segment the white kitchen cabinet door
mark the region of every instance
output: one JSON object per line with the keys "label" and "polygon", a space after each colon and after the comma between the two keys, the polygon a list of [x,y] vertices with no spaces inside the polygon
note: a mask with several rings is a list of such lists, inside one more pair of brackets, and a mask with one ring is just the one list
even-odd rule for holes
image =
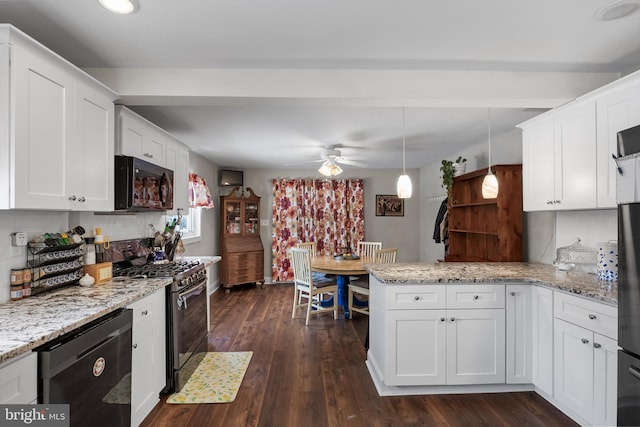
{"label": "white kitchen cabinet door", "polygon": [[74,78],[70,72],[48,56],[34,50],[30,47],[12,49],[12,63],[14,82],[11,89],[15,95],[14,114],[15,133],[12,146],[15,153],[13,168],[14,183],[11,207],[30,209],[41,208],[65,210],[71,209],[72,203],[70,190],[74,169],[80,166],[74,164],[75,155],[73,151],[76,145],[75,115]]}
{"label": "white kitchen cabinet door", "polygon": [[532,381],[535,387],[549,396],[553,396],[553,324],[554,320],[553,301],[553,290],[538,286],[532,286]]}
{"label": "white kitchen cabinet door", "polygon": [[447,310],[447,385],[484,384],[505,384],[505,309],[461,309],[459,310]]}
{"label": "white kitchen cabinet door", "polygon": [[614,426],[617,424],[617,361],[618,356],[617,351],[617,342],[610,338],[594,333],[593,342],[594,377],[593,386],[594,390],[593,425]]}
{"label": "white kitchen cabinet door", "polygon": [[132,419],[131,426],[138,426],[158,402],[160,393],[166,385],[165,308],[165,289],[162,288],[150,295],[129,305],[128,308],[133,309],[132,346],[131,402]]}
{"label": "white kitchen cabinet door", "polygon": [[604,93],[596,99],[597,137],[597,169],[598,173],[597,190],[597,208],[616,208],[616,180],[617,168],[611,154],[617,155],[617,132],[640,124],[640,81],[632,81]]}
{"label": "white kitchen cabinet door", "polygon": [[554,209],[553,203],[555,199],[554,187],[555,183],[554,156],[554,127],[553,120],[546,120],[531,126],[523,130],[523,163],[522,167],[523,181],[523,211],[541,211]]}
{"label": "white kitchen cabinet door", "polygon": [[181,209],[181,214],[188,214],[189,206],[189,185],[188,181],[189,175],[189,151],[187,147],[178,141],[168,137],[166,151],[166,167],[174,172],[174,184],[173,188],[174,192],[174,209],[166,213],[172,215],[177,214],[177,209]]}
{"label": "white kitchen cabinet door", "polygon": [[510,284],[506,286],[506,383],[511,384],[528,384],[532,382],[532,302],[532,287],[530,284],[520,285]]}
{"label": "white kitchen cabinet door", "polygon": [[166,146],[167,136],[162,130],[147,120],[130,110],[122,106],[118,106],[116,111],[118,122],[116,140],[116,153],[141,159],[159,166],[166,167]]}
{"label": "white kitchen cabinet door", "polygon": [[596,149],[596,120],[595,101],[588,101],[568,109],[556,117],[554,121],[555,167],[555,191],[556,209],[568,210],[577,209],[594,209],[597,203],[596,190],[597,185],[596,178],[597,174]]}
{"label": "white kitchen cabinet door", "polygon": [[385,354],[384,379],[385,385],[444,385],[446,381],[446,310],[388,310],[386,314],[386,328],[389,334],[389,343],[385,347]]}
{"label": "white kitchen cabinet door", "polygon": [[16,357],[0,365],[0,404],[4,405],[9,404],[32,404],[37,398],[37,352],[30,352],[24,355]]}
{"label": "white kitchen cabinet door", "polygon": [[114,111],[113,97],[102,90],[80,81],[76,86],[77,128],[77,142],[75,150],[76,160],[74,170],[77,175],[73,181],[72,201],[74,210],[96,211],[112,211],[114,207]]}
{"label": "white kitchen cabinet door", "polygon": [[554,399],[566,407],[576,415],[587,421],[592,419],[594,410],[593,406],[594,386],[593,337],[593,332],[556,318],[554,329],[554,344],[555,348],[554,367]]}

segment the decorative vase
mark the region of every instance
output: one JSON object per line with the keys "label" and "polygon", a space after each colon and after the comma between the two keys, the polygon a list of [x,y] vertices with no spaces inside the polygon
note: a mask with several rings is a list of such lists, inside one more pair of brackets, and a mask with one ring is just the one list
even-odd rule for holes
{"label": "decorative vase", "polygon": [[452,168],[453,166],[454,172],[454,176],[458,176],[464,174],[466,170],[466,162],[461,162],[463,163],[453,163]]}

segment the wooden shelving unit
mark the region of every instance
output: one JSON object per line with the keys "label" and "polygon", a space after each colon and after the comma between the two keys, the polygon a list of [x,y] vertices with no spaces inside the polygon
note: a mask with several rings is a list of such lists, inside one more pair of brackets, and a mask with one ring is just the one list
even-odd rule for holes
{"label": "wooden shelving unit", "polygon": [[454,178],[454,182],[449,197],[448,213],[449,235],[449,251],[444,261],[514,262],[523,260],[522,229],[522,180],[521,165],[496,165],[491,168],[497,178],[499,186],[498,198],[492,199],[483,199],[481,189],[483,179],[487,172],[487,168],[474,171]]}
{"label": "wooden shelving unit", "polygon": [[248,195],[245,195],[241,187],[235,187],[229,195],[220,197],[222,210],[220,221],[221,257],[220,280],[227,294],[232,286],[248,283],[264,284],[264,251],[260,237],[260,226],[259,222],[260,214],[260,199],[251,188],[246,188]]}

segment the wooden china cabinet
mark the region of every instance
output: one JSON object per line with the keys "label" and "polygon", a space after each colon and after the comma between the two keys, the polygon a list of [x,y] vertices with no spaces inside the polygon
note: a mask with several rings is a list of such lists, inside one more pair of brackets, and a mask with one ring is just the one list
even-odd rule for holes
{"label": "wooden china cabinet", "polygon": [[220,281],[226,293],[230,293],[230,288],[236,285],[248,283],[254,283],[264,285],[264,251],[260,237],[260,199],[251,188],[246,188],[246,193],[239,187],[235,187],[228,196],[220,196],[221,214],[220,222],[221,226],[220,234],[221,246]]}
{"label": "wooden china cabinet", "polygon": [[497,198],[483,199],[481,188],[484,177],[487,173],[487,167],[455,177],[449,194],[448,212],[449,249],[445,261],[515,262],[523,260],[522,221],[523,216],[522,199],[522,178],[521,165],[496,165],[491,168],[498,181],[499,189]]}

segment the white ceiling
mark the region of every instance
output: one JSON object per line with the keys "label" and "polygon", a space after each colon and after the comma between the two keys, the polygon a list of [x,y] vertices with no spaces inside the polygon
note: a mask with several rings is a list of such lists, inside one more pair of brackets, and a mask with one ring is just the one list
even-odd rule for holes
{"label": "white ceiling", "polygon": [[[502,0],[461,0],[450,2],[415,0],[268,0],[251,2],[227,0],[139,0],[139,11],[125,17],[102,10],[97,0],[0,0],[0,21],[12,24],[80,67],[86,69],[122,95],[121,101],[159,125],[219,166],[301,168],[316,167],[321,148],[338,144],[344,156],[373,168],[400,168],[402,137],[406,136],[408,168],[417,167],[454,154],[469,145],[487,141],[487,108],[492,107],[492,135],[496,135],[550,107],[573,98],[621,75],[640,69],[640,10],[618,21],[601,21],[593,15],[611,0],[540,0],[529,2]],[[406,106],[404,132],[402,126],[402,106]]]}

